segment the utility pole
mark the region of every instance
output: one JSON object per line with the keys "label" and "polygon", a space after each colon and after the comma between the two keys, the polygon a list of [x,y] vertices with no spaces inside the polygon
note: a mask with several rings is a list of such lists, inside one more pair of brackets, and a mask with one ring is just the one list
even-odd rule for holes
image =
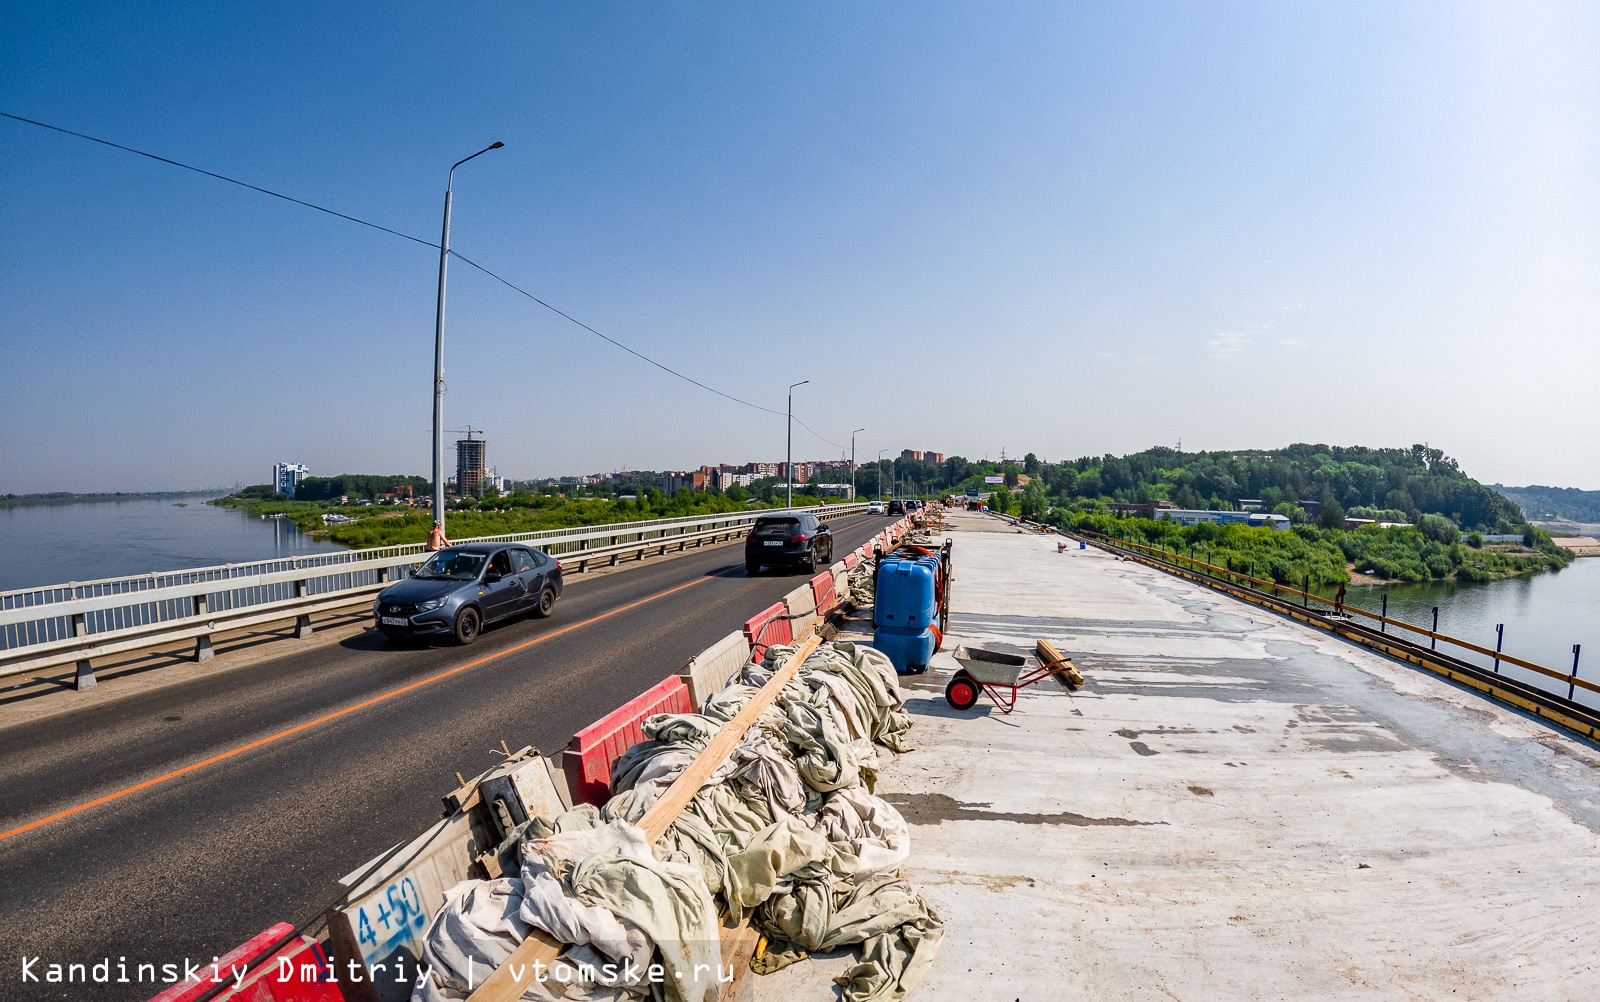
{"label": "utility pole", "polygon": [[444,205],[436,315],[435,359],[433,391],[433,518],[436,527],[443,533],[445,522],[444,480],[443,465],[443,399],[445,390],[443,370],[443,354],[446,300],[446,286],[453,190],[453,172],[459,166],[491,150],[502,148],[505,143],[497,142],[454,164],[449,171]]}
{"label": "utility pole", "polygon": [[855,446],[855,436],[857,432],[867,430],[864,428],[852,430],[851,437],[850,468],[851,472],[851,497],[850,499],[853,503],[856,499],[856,469]]}

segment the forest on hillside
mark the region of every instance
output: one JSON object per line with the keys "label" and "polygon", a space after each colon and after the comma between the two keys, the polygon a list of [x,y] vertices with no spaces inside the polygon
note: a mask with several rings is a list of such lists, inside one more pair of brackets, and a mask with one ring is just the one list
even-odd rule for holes
{"label": "forest on hillside", "polygon": [[1230,509],[1242,499],[1261,500],[1267,510],[1278,510],[1304,521],[1305,513],[1296,502],[1316,501],[1328,521],[1353,509],[1398,513],[1412,523],[1431,513],[1448,518],[1463,530],[1512,532],[1526,520],[1514,502],[1468,476],[1443,450],[1419,444],[1403,449],[1299,443],[1281,449],[1189,452],[1160,447],[1125,456],[1084,457],[1068,462],[1044,463],[1031,453],[1004,465],[951,457],[938,464],[896,459],[893,473],[898,480],[951,491],[984,486],[984,475],[1004,474],[1009,488],[1021,488],[1016,503],[1023,512],[1063,506],[1092,511],[1097,501],[1142,502],[1166,499],[1186,508]]}
{"label": "forest on hillside", "polygon": [[1551,519],[1558,518],[1587,523],[1600,523],[1600,491],[1586,491],[1578,489],[1541,486],[1511,487],[1495,484],[1493,489],[1517,504],[1529,519]]}

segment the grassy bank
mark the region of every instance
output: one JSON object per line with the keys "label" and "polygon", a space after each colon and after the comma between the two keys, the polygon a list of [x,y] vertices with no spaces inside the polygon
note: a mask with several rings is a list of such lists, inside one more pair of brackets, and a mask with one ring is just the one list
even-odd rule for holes
{"label": "grassy bank", "polygon": [[1300,584],[1309,576],[1312,586],[1336,586],[1350,581],[1352,569],[1375,578],[1405,582],[1437,580],[1481,582],[1567,566],[1574,557],[1542,533],[1532,529],[1527,545],[1473,545],[1474,537],[1457,538],[1449,533],[1428,534],[1416,527],[1341,529],[1322,529],[1301,524],[1286,532],[1263,527],[1210,524],[1183,526],[1167,521],[1054,511],[1049,519],[1062,528],[1086,529],[1156,547],[1287,584]]}
{"label": "grassy bank", "polygon": [[[665,518],[715,514],[778,506],[763,503],[747,504],[719,494],[683,490],[670,497],[653,491],[635,501],[600,498],[569,498],[521,493],[451,509],[447,516],[447,534],[454,539]],[[257,515],[280,515],[292,519],[303,532],[346,546],[363,548],[425,541],[431,524],[430,510],[399,505],[346,506],[329,501],[280,501],[231,495],[211,503]],[[324,526],[324,514],[337,514],[357,521]],[[823,504],[823,499],[796,494],[796,506]]]}

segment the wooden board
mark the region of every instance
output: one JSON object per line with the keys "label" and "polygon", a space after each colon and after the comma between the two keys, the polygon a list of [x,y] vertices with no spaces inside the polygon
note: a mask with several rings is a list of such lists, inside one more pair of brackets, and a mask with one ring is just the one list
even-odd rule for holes
{"label": "wooden board", "polygon": [[[646,813],[639,824],[649,842],[659,839],[741,740],[744,734],[772,703],[822,641],[821,636],[813,635],[795,651],[738,714],[715,734],[705,748]],[[536,930],[469,996],[469,1002],[517,1002],[525,987],[514,975],[513,968],[526,979],[534,969],[535,961],[548,967],[566,946],[542,931]],[[724,930],[724,954],[728,952],[728,933]]]}

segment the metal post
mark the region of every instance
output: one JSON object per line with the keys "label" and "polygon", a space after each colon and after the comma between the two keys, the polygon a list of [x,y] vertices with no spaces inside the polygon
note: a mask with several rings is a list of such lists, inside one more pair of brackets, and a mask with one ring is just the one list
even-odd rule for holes
{"label": "metal post", "polygon": [[788,410],[786,422],[786,507],[792,508],[793,466],[792,459],[792,394],[795,387],[806,384],[810,380],[805,380],[790,385],[788,392]]}
{"label": "metal post", "polygon": [[464,163],[491,150],[503,147],[503,142],[495,142],[490,146],[454,164],[448,174],[443,216],[436,314],[435,360],[433,390],[433,520],[442,530],[445,524],[444,480],[443,469],[443,417],[444,375],[443,362],[447,269],[449,254],[449,238],[453,192],[453,171]]}
{"label": "metal post", "polygon": [[1575,684],[1578,674],[1578,667],[1581,648],[1581,644],[1574,644],[1572,649],[1573,653],[1573,665],[1571,674],[1569,677],[1569,692],[1568,697],[1569,701],[1574,700],[1575,688]]}
{"label": "metal post", "polygon": [[1380,616],[1380,633],[1386,633],[1387,619],[1387,610],[1388,598],[1387,593],[1382,593],[1382,610]]}
{"label": "metal post", "polygon": [[[310,637],[314,631],[309,613],[296,616],[294,636],[297,639],[304,639]],[[308,581],[304,580],[294,581],[295,594],[297,598],[305,598],[308,593]]]}
{"label": "metal post", "polygon": [[[194,654],[196,664],[210,659],[214,653],[209,635],[202,635],[196,638]],[[208,614],[208,596],[201,594],[193,597],[193,614],[197,617]]]}
{"label": "metal post", "polygon": [[1436,638],[1438,622],[1438,607],[1432,607],[1433,624],[1430,633],[1430,649],[1436,650]]}
{"label": "metal post", "polygon": [[[97,684],[90,659],[81,659],[76,662],[76,668],[74,688],[79,691],[93,687]],[[71,616],[72,635],[79,638],[86,637],[88,633],[85,614],[77,613]]]}
{"label": "metal post", "polygon": [[1309,609],[1309,592],[1310,586],[1309,573],[1307,573],[1304,578],[1303,603],[1303,608]]}
{"label": "metal post", "polygon": [[1493,671],[1498,674],[1499,668],[1499,655],[1502,649],[1504,624],[1496,624],[1496,631],[1497,637]]}
{"label": "metal post", "polygon": [[851,437],[851,457],[850,461],[851,479],[851,495],[850,499],[852,503],[856,501],[856,467],[855,444],[855,434],[860,431],[866,430],[864,427],[853,431]]}

